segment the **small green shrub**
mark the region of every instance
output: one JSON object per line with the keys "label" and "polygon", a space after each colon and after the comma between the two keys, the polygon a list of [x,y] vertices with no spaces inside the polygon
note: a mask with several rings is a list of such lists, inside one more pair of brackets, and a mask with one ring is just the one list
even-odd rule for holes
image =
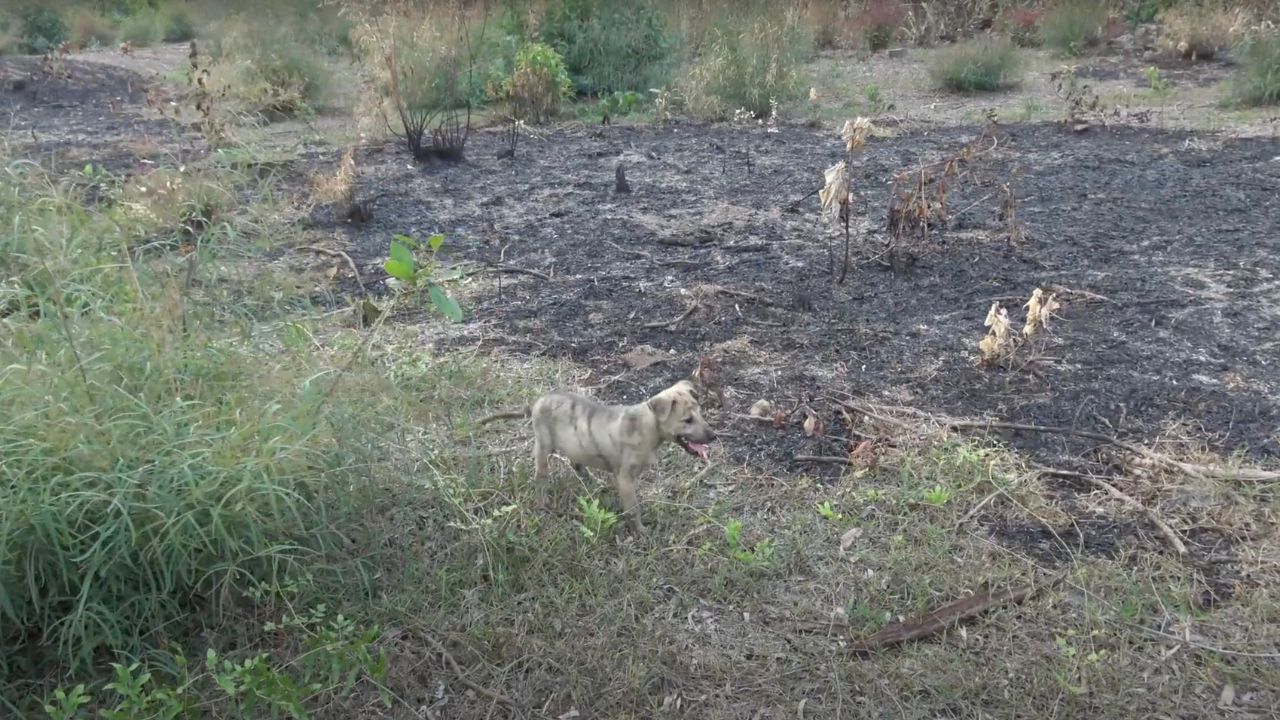
{"label": "small green shrub", "polygon": [[742,108],[758,118],[769,116],[774,102],[781,103],[796,99],[803,94],[799,71],[800,64],[813,52],[812,38],[800,28],[793,14],[783,19],[760,14],[738,28],[720,27],[712,29],[700,53],[679,85],[685,99],[687,109],[694,117],[710,120],[724,120]]}
{"label": "small green shrub", "polygon": [[239,111],[271,118],[296,116],[310,111],[326,102],[331,94],[332,84],[331,73],[320,52],[293,34],[288,28],[273,24],[258,24],[231,28],[218,42],[210,70],[212,84],[215,89],[225,89],[228,98]]}
{"label": "small green shrub", "polygon": [[561,103],[570,97],[574,87],[562,59],[555,49],[543,43],[528,43],[516,55],[514,72],[504,85],[503,95],[510,104],[514,115],[531,123],[542,123],[558,114]]}
{"label": "small green shrub", "polygon": [[675,37],[667,26],[665,17],[653,1],[619,2],[608,0],[558,0],[543,20],[540,29],[541,40],[558,51],[578,93],[597,94],[627,90],[643,92],[666,83],[672,69],[676,46]]}
{"label": "small green shrub", "polygon": [[29,9],[24,15],[22,22],[23,27],[22,32],[25,51],[35,54],[43,54],[55,49],[68,38],[68,28],[64,19],[58,11],[49,7],[37,7]]}
{"label": "small green shrub", "polygon": [[940,88],[960,93],[986,92],[1004,89],[1015,85],[1019,82],[1020,63],[1017,50],[1010,41],[1002,39],[968,41],[951,46],[941,51],[930,67],[930,76]]}
{"label": "small green shrub", "polygon": [[1080,55],[1101,42],[1109,14],[1106,5],[1098,0],[1062,0],[1049,9],[1044,15],[1041,25],[1041,35],[1046,45],[1070,56]]}
{"label": "small green shrub", "polygon": [[10,17],[0,15],[0,57],[19,54],[25,50],[25,45],[18,22]]}
{"label": "small green shrub", "polygon": [[159,15],[153,10],[144,10],[124,18],[120,25],[120,39],[138,47],[152,45],[160,41],[164,34]]}
{"label": "small green shrub", "polygon": [[159,14],[159,18],[162,39],[166,42],[187,42],[196,36],[195,22],[190,13],[184,6],[176,4],[168,4],[163,7]]}
{"label": "small green shrub", "polygon": [[1280,104],[1280,34],[1251,37],[1242,44],[1240,66],[1230,82],[1230,99],[1233,103],[1244,106],[1260,106]]}

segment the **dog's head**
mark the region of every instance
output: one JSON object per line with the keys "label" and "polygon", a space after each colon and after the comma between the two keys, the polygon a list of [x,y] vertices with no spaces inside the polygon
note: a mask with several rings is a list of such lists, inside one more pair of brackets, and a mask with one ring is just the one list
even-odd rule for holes
{"label": "dog's head", "polygon": [[716,436],[702,416],[701,407],[696,397],[694,385],[685,379],[649,399],[648,404],[657,421],[657,425],[664,439],[673,441],[687,453],[704,460],[708,458],[708,444],[716,439]]}

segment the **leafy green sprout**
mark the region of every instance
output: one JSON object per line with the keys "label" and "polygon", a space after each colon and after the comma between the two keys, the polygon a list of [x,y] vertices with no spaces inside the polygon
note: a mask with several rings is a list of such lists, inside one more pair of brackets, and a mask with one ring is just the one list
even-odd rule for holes
{"label": "leafy green sprout", "polygon": [[456,300],[447,294],[442,286],[443,282],[461,277],[461,273],[455,269],[445,273],[439,273],[436,258],[445,241],[444,234],[434,234],[425,241],[431,256],[424,262],[420,262],[416,251],[423,250],[422,243],[408,236],[396,234],[391,242],[389,256],[383,266],[390,276],[399,282],[409,291],[418,292],[425,290],[432,306],[452,322],[460,322],[463,318],[463,313]]}

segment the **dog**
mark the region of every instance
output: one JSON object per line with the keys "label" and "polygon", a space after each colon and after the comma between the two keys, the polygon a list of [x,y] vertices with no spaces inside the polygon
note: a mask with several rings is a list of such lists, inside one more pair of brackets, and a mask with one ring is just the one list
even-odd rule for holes
{"label": "dog", "polygon": [[535,475],[540,500],[545,503],[549,472],[549,456],[555,453],[566,458],[580,478],[587,479],[587,467],[611,471],[626,515],[637,533],[644,533],[635,486],[636,480],[652,464],[656,452],[664,442],[672,442],[687,453],[704,461],[708,460],[708,445],[717,438],[704,417],[692,382],[683,380],[642,402],[631,405],[607,405],[584,395],[563,391],[548,393],[522,410],[491,415],[479,421],[478,427],[499,419],[531,418],[533,427]]}

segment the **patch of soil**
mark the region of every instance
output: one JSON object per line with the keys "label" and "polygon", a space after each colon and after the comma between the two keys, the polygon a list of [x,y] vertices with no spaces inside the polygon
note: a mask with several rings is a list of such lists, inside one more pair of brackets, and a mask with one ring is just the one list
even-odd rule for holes
{"label": "patch of soil", "polygon": [[[641,344],[675,352],[675,361],[634,371],[599,392],[610,401],[633,401],[692,370],[703,353],[723,357],[729,410],[740,414],[762,396],[785,408],[841,392],[953,414],[1078,427],[1151,443],[1173,424],[1194,423],[1216,439],[1215,448],[1263,459],[1280,456],[1276,365],[1279,281],[1271,267],[1280,237],[1279,162],[1273,143],[1119,128],[1074,134],[1049,124],[1008,126],[997,149],[981,161],[986,182],[954,191],[951,207],[970,207],[1018,168],[1019,215],[1031,240],[1017,247],[1003,241],[994,202],[978,203],[955,227],[911,249],[919,261],[906,272],[888,272],[871,259],[883,247],[888,177],[957,149],[980,134],[979,127],[949,128],[872,140],[854,167],[863,216],[858,218],[858,264],[843,287],[829,281],[827,243],[835,234],[819,224],[815,198],[790,213],[785,209],[820,183],[821,170],[840,158],[839,141],[829,135],[791,127],[774,134],[685,125],[654,129],[615,127],[603,133],[559,131],[523,146],[515,163],[494,159],[502,144],[496,132],[475,135],[464,166],[424,171],[407,168],[401,149],[391,145],[360,160],[367,180],[397,192],[380,198],[372,224],[349,228],[353,256],[369,268],[381,261],[390,234],[445,232],[453,259],[497,260],[553,275],[552,281],[508,276],[500,296],[491,286],[466,298],[477,330],[447,343],[477,343],[574,359],[607,377],[626,372],[621,354]],[[976,368],[976,347],[992,299],[1003,298],[1015,319],[1032,288],[1058,285],[1099,295],[1105,300],[1069,297],[1043,354],[1059,358],[1036,373]],[[797,428],[737,423],[729,456],[771,471],[793,465],[793,454],[842,454],[844,441],[807,438]],[[1096,444],[1068,437],[1008,432],[1004,438],[1047,462],[1069,464]],[[613,194],[617,162],[625,163],[633,193]],[[677,324],[650,327],[680,316],[695,300],[699,307]],[[704,293],[703,285],[718,285],[740,294]]]}

